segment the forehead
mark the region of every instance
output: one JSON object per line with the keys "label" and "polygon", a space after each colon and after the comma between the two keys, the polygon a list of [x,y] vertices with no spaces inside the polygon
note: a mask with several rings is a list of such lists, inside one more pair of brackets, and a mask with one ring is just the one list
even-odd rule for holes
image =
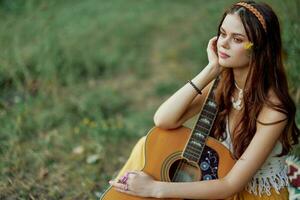
{"label": "forehead", "polygon": [[232,33],[237,33],[241,34],[246,35],[246,33],[242,22],[238,14],[227,14],[221,26],[221,27],[225,29],[225,31]]}

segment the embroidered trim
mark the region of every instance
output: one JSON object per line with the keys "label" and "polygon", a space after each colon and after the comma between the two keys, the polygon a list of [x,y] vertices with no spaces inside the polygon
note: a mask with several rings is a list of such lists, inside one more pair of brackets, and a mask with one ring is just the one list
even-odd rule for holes
{"label": "embroidered trim", "polygon": [[274,188],[277,194],[278,193],[279,194],[280,189],[282,189],[284,187],[289,186],[289,180],[287,174],[287,166],[284,166],[284,170],[282,170],[278,173],[267,176],[260,177],[254,176],[248,184],[245,189],[250,193],[261,196],[261,195],[266,194],[269,196],[271,195],[271,188]]}

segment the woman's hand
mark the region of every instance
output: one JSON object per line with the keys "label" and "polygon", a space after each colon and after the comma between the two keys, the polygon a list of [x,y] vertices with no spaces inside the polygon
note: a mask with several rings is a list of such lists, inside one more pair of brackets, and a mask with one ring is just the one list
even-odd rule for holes
{"label": "woman's hand", "polygon": [[116,181],[111,180],[109,182],[117,191],[128,194],[136,196],[145,197],[156,197],[157,193],[156,181],[150,176],[147,174],[141,171],[129,171],[131,172],[127,172],[124,176],[122,176],[120,180]]}
{"label": "woman's hand", "polygon": [[219,65],[219,60],[217,50],[217,36],[214,37],[209,40],[209,42],[207,48],[207,52],[209,64],[208,65],[211,69],[216,75],[216,76],[221,72],[222,72],[224,68],[223,67]]}

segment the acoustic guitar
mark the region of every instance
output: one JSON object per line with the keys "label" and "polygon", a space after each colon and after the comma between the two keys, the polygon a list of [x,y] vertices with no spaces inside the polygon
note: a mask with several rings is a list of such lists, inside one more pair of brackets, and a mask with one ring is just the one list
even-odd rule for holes
{"label": "acoustic guitar", "polygon": [[[156,180],[168,182],[187,182],[218,179],[223,177],[228,173],[235,163],[235,161],[230,151],[220,142],[209,135],[218,111],[218,106],[214,99],[214,90],[218,84],[218,79],[216,79],[207,96],[195,125],[192,130],[186,127],[182,126],[176,129],[166,130],[158,127],[154,127],[146,134],[145,149],[145,163],[142,171],[150,175]],[[100,199],[101,200],[159,200],[156,198],[146,198],[129,195],[116,191],[110,186],[104,193]]]}

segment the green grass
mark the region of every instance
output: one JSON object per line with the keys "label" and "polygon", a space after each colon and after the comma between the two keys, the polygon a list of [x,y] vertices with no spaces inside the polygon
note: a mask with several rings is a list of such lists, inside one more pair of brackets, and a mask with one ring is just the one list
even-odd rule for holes
{"label": "green grass", "polygon": [[[34,0],[20,1],[0,0],[0,21],[1,25],[0,38],[0,157],[0,199],[95,199],[105,188],[109,179],[121,168],[138,138],[146,134],[153,125],[153,113],[165,99],[198,73],[207,63],[206,47],[209,39],[215,35],[218,22],[224,9],[235,1],[171,0],[134,0],[124,1],[120,0],[106,1],[90,0],[42,1]],[[291,93],[299,109],[300,102],[299,55],[299,3],[295,1],[268,0],[281,19],[284,48],[287,55],[286,63]],[[87,158],[96,155],[94,162],[88,163]],[[297,121],[300,125],[300,115],[298,110]]]}

